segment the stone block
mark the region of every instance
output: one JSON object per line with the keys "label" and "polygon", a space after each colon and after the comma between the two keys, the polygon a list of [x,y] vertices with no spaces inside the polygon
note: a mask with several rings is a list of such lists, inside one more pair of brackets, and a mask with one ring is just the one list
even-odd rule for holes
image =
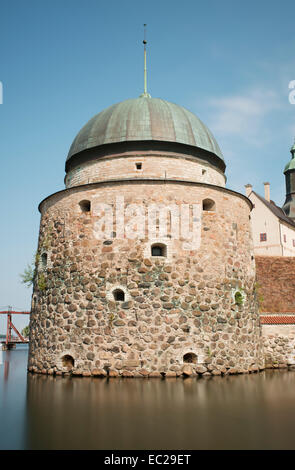
{"label": "stone block", "polygon": [[123,360],[122,363],[122,367],[136,367],[140,366],[140,361],[135,359],[131,359],[127,360]]}

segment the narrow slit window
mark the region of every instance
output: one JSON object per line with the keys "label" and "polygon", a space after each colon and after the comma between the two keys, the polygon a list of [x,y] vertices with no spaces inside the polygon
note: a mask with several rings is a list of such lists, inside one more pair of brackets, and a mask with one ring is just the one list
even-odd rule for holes
{"label": "narrow slit window", "polygon": [[46,268],[47,266],[47,253],[42,253],[41,258],[42,268]]}

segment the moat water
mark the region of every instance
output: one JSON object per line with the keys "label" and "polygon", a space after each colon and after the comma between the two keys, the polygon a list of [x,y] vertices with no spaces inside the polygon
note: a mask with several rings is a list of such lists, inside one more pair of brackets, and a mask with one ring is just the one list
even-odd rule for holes
{"label": "moat water", "polygon": [[27,346],[19,346],[14,350],[0,353],[0,449],[105,449],[110,450],[135,449],[295,449],[295,371],[267,371],[257,374],[224,377],[176,379],[128,379],[66,378],[27,374],[26,367],[28,351]]}

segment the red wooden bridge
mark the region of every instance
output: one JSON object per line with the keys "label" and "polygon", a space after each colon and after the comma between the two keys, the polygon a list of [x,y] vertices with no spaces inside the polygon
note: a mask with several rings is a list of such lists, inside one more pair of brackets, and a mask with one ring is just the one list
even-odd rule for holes
{"label": "red wooden bridge", "polygon": [[[28,315],[31,313],[28,311],[24,311],[12,310],[12,307],[8,307],[8,309],[6,310],[0,311],[0,314],[4,314],[7,315],[7,324],[6,337],[5,341],[1,341],[3,350],[7,350],[12,349],[16,347],[16,344],[21,344],[28,343],[29,339],[28,338],[24,338],[12,322],[12,314],[23,315]],[[17,335],[17,337],[13,336],[12,335],[12,329]]]}

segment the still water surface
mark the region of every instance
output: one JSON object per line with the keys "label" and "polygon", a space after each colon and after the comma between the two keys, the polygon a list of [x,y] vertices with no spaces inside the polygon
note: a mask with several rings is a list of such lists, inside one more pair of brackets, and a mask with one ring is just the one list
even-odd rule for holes
{"label": "still water surface", "polygon": [[16,350],[3,352],[0,367],[0,449],[295,449],[295,371],[267,371],[260,374],[196,379],[121,379],[67,378],[27,375],[26,368],[28,346],[18,346]]}

